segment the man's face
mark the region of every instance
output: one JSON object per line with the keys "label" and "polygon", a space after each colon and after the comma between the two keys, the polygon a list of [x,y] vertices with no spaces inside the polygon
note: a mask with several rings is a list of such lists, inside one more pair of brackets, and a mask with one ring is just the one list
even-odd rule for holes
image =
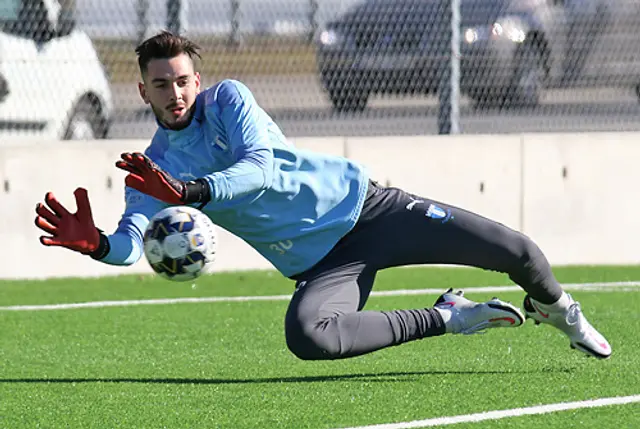
{"label": "man's face", "polygon": [[169,129],[179,130],[189,125],[193,112],[192,112],[197,95],[200,91],[200,75],[194,71],[193,62],[187,54],[181,54],[175,57],[166,59],[154,59],[149,62],[146,73],[143,74],[143,82],[139,84],[140,94],[146,104],[150,104],[154,113],[160,122]]}

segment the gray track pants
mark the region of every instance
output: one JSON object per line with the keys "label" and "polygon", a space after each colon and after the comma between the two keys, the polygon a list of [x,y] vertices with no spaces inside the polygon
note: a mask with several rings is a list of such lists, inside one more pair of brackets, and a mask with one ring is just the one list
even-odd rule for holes
{"label": "gray track pants", "polygon": [[345,358],[364,354],[383,348],[426,337],[445,334],[445,327],[438,313],[429,308],[383,312],[362,310],[371,292],[377,271],[391,267],[416,264],[450,264],[471,266],[505,273],[535,299],[544,303],[554,303],[563,292],[551,271],[550,265],[536,244],[524,235],[503,225],[462,209],[414,195],[397,188],[385,188],[371,181],[361,217],[351,232],[344,237],[325,258],[309,270],[292,277],[296,282],[296,288],[285,317],[285,334],[288,347],[299,358],[308,360]]}

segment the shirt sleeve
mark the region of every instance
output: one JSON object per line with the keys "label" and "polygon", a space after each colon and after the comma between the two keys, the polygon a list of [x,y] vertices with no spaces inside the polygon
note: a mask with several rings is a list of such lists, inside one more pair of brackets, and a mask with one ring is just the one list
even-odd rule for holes
{"label": "shirt sleeve", "polygon": [[126,208],[115,232],[107,237],[110,247],[110,252],[100,261],[110,265],[132,265],[140,259],[143,253],[143,236],[151,217],[166,206],[163,203],[134,189],[126,187],[125,192]]}
{"label": "shirt sleeve", "polygon": [[241,197],[247,194],[266,189],[271,185],[273,174],[273,152],[270,144],[269,127],[269,118],[258,105],[248,88],[238,82],[223,81],[217,91],[217,97],[212,106],[206,107],[217,111],[227,136],[227,142],[235,162],[229,168],[204,176],[211,188],[211,200],[216,203]]}

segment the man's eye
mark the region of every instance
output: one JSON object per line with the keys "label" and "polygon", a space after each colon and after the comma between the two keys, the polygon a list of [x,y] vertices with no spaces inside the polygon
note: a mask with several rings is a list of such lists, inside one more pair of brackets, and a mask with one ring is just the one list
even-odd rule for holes
{"label": "man's eye", "polygon": [[189,83],[187,79],[182,80],[178,81],[178,85],[181,87],[183,87],[187,85]]}

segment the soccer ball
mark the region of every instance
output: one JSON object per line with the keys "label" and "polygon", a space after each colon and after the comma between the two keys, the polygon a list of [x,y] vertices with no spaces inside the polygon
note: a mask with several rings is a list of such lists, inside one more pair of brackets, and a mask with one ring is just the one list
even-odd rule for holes
{"label": "soccer ball", "polygon": [[194,208],[187,206],[171,206],[160,211],[151,218],[144,235],[144,254],[152,269],[163,278],[173,281],[185,281],[195,279],[208,270],[215,258],[217,247],[217,236],[214,224],[205,214]]}

